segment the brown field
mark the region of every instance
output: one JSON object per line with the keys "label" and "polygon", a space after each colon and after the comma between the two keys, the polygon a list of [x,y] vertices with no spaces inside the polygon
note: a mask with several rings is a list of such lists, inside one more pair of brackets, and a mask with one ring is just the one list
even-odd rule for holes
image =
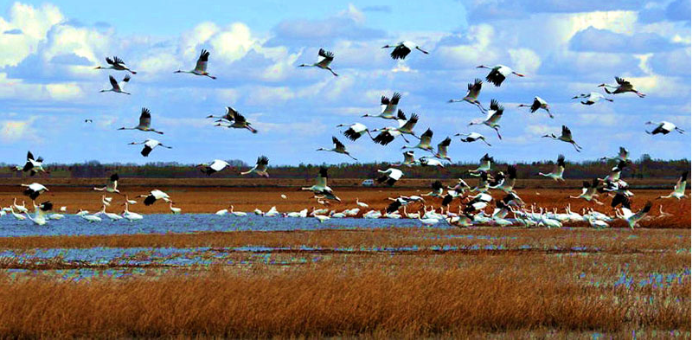
{"label": "brown field", "polygon": [[[37,249],[64,248],[181,248],[208,247],[187,256],[209,259],[211,264],[186,266],[154,261],[146,264],[113,262],[95,264],[66,261],[60,257],[40,261],[0,256],[0,333],[5,337],[57,338],[78,337],[205,337],[250,338],[280,337],[451,338],[591,338],[598,334],[616,338],[690,338],[691,301],[690,258],[690,199],[655,201],[652,216],[657,216],[659,202],[674,217],[649,220],[633,231],[620,222],[607,231],[589,228],[537,229],[476,227],[464,229],[406,228],[272,232],[221,232],[213,233],[30,237],[0,238],[0,251],[11,249],[30,256]],[[295,211],[315,204],[310,194],[290,187],[244,188],[168,185],[155,186],[169,193],[183,212],[214,212],[233,202],[237,211],[266,210],[275,205],[279,211]],[[413,185],[407,188],[334,188],[345,203],[331,206],[337,210],[353,207],[356,196],[376,209],[385,207],[387,196],[427,192],[427,188]],[[570,201],[574,211],[588,206],[607,213],[611,208],[565,198],[580,189],[530,189],[518,190],[526,202],[562,209]],[[41,197],[70,208],[99,209],[100,194],[83,187],[48,185],[52,191]],[[669,190],[635,190],[635,209]],[[20,192],[18,187],[0,186],[0,202],[5,206]],[[130,209],[144,214],[168,212],[166,204],[156,203],[152,208],[137,204]],[[124,192],[141,195],[153,186],[122,187]],[[155,258],[156,249],[140,251],[133,259]],[[239,251],[233,247],[262,246],[281,250]],[[102,274],[77,280],[75,274],[94,270]],[[121,277],[110,276],[109,269],[128,274]]]}

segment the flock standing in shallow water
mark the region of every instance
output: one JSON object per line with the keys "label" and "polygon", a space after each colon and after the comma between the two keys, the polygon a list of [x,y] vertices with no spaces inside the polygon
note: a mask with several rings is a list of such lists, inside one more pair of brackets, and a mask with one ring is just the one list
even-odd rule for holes
{"label": "flock standing in shallow water", "polygon": [[[627,150],[621,147],[618,162],[609,175],[584,182],[581,195],[569,197],[602,204],[597,198],[601,194],[614,196],[611,203],[615,213],[613,217],[594,211],[572,212],[568,206],[565,214],[545,211],[532,205],[530,213],[523,201],[513,189],[516,178],[516,167],[509,166],[506,173],[499,171],[491,173],[494,160],[487,154],[482,158],[480,166],[468,174],[479,178],[479,184],[472,188],[461,178],[455,187],[444,187],[440,181],[433,181],[431,193],[424,195],[440,200],[440,213],[432,206],[428,207],[422,196],[404,196],[390,198],[392,202],[384,212],[372,210],[358,214],[368,204],[356,201],[358,207],[340,212],[324,209],[305,210],[281,214],[273,207],[267,213],[256,210],[256,214],[267,216],[305,217],[313,216],[322,222],[328,219],[361,216],[365,218],[415,218],[425,225],[432,225],[443,221],[452,225],[465,226],[478,224],[540,226],[554,227],[566,222],[586,221],[594,227],[604,227],[615,218],[623,219],[632,227],[646,217],[651,208],[651,201],[635,213],[631,210],[629,185],[619,177],[629,162]],[[407,135],[418,140],[418,144],[402,146],[404,161],[389,168],[378,171],[377,182],[391,187],[405,175],[399,166],[428,166],[444,168],[444,162],[453,162],[447,153],[453,139],[447,137],[437,144],[437,153],[432,140],[434,133],[430,128],[418,136],[414,130],[420,118],[415,112],[408,116],[399,107],[401,93],[394,93],[391,97],[381,96],[381,113],[362,116],[395,121],[396,125],[372,130],[362,123],[340,124],[345,137],[354,142],[366,134],[374,143],[386,146],[399,136],[408,144]],[[501,141],[500,124],[505,108],[496,99],[492,99],[487,110],[479,99],[483,84],[482,80],[476,79],[467,86],[468,92],[463,99],[450,99],[449,103],[466,102],[475,106],[487,117],[473,120],[468,125],[484,125],[494,130]],[[61,219],[63,214],[49,214],[53,207],[52,202],[34,203],[34,216],[29,215],[27,207],[16,205],[16,198],[12,206],[2,209],[3,215],[10,211],[18,220],[27,218],[41,226],[49,219]],[[106,212],[112,198],[102,196],[102,210],[94,214],[81,210],[76,214],[90,222],[101,222],[100,214],[112,220],[140,220],[143,216],[129,211],[129,206],[137,202],[125,195],[124,210],[120,215]],[[130,72],[120,82],[109,74],[111,88],[103,91],[130,95],[123,89],[135,73],[118,56],[105,58],[108,65],[95,68]],[[319,170],[315,185],[301,189],[313,193],[318,203],[328,204],[329,200],[342,201],[327,184],[328,170],[324,167]],[[226,107],[225,115],[206,118],[217,118],[215,126],[238,129],[246,129],[253,133],[258,132],[246,118],[232,107]],[[485,79],[498,88],[511,76],[526,77],[505,65],[486,66],[481,65],[476,68],[490,70]],[[392,49],[391,59],[403,61],[412,51],[417,50],[424,54],[430,53],[413,42],[405,41],[392,45],[384,45],[384,49]],[[642,98],[646,97],[627,80],[615,76],[616,84],[599,84],[607,94],[613,95],[631,92]],[[185,73],[215,79],[207,70],[211,52],[202,49],[194,69],[188,71],[178,70],[173,73]],[[139,196],[146,206],[161,200],[168,202],[171,213],[178,214],[182,212],[165,192],[155,189],[148,194]],[[329,71],[334,77],[339,75],[331,68],[336,55],[320,48],[317,63],[298,65],[302,67],[315,67]],[[165,133],[151,127],[152,117],[150,109],[142,108],[138,125],[130,128],[124,127],[117,130],[138,130],[144,132]],[[35,158],[30,151],[24,166],[14,168],[31,174],[44,173],[42,157]],[[563,124],[561,135],[547,134],[543,137],[571,144],[578,153],[582,149],[573,138],[571,130]],[[267,156],[259,156],[254,167],[239,174],[244,175],[256,174],[261,177],[269,177]],[[565,157],[561,154],[552,172],[537,174],[557,181],[564,181]],[[22,184],[24,194],[34,201],[49,189],[39,183]],[[531,104],[520,104],[519,107],[529,107],[532,114],[542,108],[551,119],[555,118],[547,101],[536,96]],[[206,164],[197,165],[208,176],[230,167],[228,163],[218,159]],[[172,148],[154,139],[147,139],[142,142],[133,142],[129,145],[145,145],[140,154],[146,158],[157,147]],[[613,99],[596,92],[574,96],[585,105],[594,105],[602,99],[613,103]],[[648,134],[667,134],[673,131],[685,132],[670,122],[646,122],[657,127]],[[658,198],[686,198],[685,191],[687,171],[680,176],[672,194]],[[472,132],[455,134],[464,144],[482,140],[488,147],[492,146],[481,133]],[[356,160],[338,138],[332,137],[333,148],[320,148],[316,150],[338,153]],[[93,188],[97,191],[121,194],[117,188],[118,174],[112,174],[106,186]],[[492,215],[486,215],[485,210],[493,200],[490,190],[499,190],[506,195],[500,200],[496,200]],[[247,213],[234,211],[231,204],[230,209],[220,210],[217,215],[243,216]],[[412,204],[420,205],[415,212],[407,212],[407,207]],[[428,153],[417,160],[413,149]],[[459,200],[457,213],[450,211],[451,204]],[[506,218],[511,213],[514,219]]]}

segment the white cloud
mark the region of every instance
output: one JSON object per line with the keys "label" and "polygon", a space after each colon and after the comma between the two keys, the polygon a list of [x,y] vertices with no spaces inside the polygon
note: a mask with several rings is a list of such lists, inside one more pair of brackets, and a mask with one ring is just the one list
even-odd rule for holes
{"label": "white cloud", "polygon": [[26,120],[0,120],[0,139],[4,143],[12,143],[21,140],[26,140],[39,141],[38,135],[32,125],[37,117],[31,117]]}

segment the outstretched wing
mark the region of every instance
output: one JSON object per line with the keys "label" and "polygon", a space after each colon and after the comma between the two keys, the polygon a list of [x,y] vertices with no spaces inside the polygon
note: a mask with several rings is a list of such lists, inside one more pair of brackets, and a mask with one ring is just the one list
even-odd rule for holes
{"label": "outstretched wing", "polygon": [[205,48],[201,52],[196,64],[195,70],[201,72],[206,72],[208,60],[208,58],[210,54]]}
{"label": "outstretched wing", "polygon": [[402,127],[402,129],[407,129],[405,130],[411,131],[415,126],[419,118],[417,114],[413,113],[410,118]]}
{"label": "outstretched wing", "polygon": [[421,144],[429,144],[431,141],[433,136],[433,132],[429,127],[421,136],[420,140]]}
{"label": "outstretched wing", "polygon": [[109,75],[109,80],[111,85],[114,90],[119,91],[120,89],[119,85],[116,79],[111,75]]}
{"label": "outstretched wing", "polygon": [[146,108],[142,108],[142,109],[139,121],[139,125],[142,126],[146,127],[150,127],[151,121],[151,115],[150,110]]}
{"label": "outstretched wing", "polygon": [[562,128],[562,136],[566,138],[567,139],[571,140],[572,139],[572,135],[571,131],[567,126],[563,125]]}
{"label": "outstretched wing", "polygon": [[467,97],[474,98],[472,99],[477,99],[482,87],[482,83],[483,83],[481,79],[476,78],[473,84],[469,83],[467,89],[468,87],[468,92]]}
{"label": "outstretched wing", "polygon": [[334,144],[336,149],[345,149],[344,143],[343,145],[337,138],[333,136],[332,139],[333,144]]}

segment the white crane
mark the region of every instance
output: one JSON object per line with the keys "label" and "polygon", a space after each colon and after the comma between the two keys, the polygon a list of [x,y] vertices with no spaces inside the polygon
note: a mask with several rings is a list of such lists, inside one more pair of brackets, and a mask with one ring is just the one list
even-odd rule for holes
{"label": "white crane", "polygon": [[448,155],[448,149],[451,143],[451,139],[449,136],[437,145],[437,153],[433,156],[439,159],[443,159],[448,161],[450,162],[452,161],[450,157]]}
{"label": "white crane", "polygon": [[631,209],[628,205],[627,207],[623,206],[621,209],[623,213],[619,213],[616,209],[616,216],[622,219],[627,222],[630,228],[633,229],[637,226],[638,222],[644,218],[648,214],[652,207],[652,202],[648,201],[642,209],[636,213],[634,213],[629,209]]}
{"label": "white crane", "polygon": [[603,99],[610,102],[613,102],[613,99],[608,98],[599,93],[593,92],[591,92],[587,94],[583,94],[583,93],[573,97],[572,99],[575,99],[582,98],[586,100],[580,101],[583,105],[592,105]]}
{"label": "white crane", "polygon": [[431,145],[433,134],[433,132],[429,127],[420,137],[419,143],[417,145],[413,146],[403,146],[402,149],[419,149],[433,153],[433,148]]}
{"label": "white crane", "polygon": [[204,163],[197,165],[198,169],[199,167],[201,171],[202,172],[209,176],[213,174],[221,171],[230,166],[231,165],[227,162],[222,160],[216,159],[209,163]]}
{"label": "white crane", "polygon": [[234,119],[234,114],[238,112],[233,108],[229,106],[225,107],[225,111],[224,115],[220,116],[218,116],[210,115],[205,118],[217,118],[222,121],[227,122],[230,124]]}
{"label": "white crane", "polygon": [[605,161],[612,159],[612,160],[621,161],[627,162],[629,157],[629,151],[625,148],[621,146],[620,145],[618,155],[614,157],[604,157],[599,160],[607,160]]}
{"label": "white crane", "polygon": [[406,151],[403,153],[404,159],[403,163],[392,164],[392,166],[399,166],[404,165],[408,167],[410,167],[418,164],[418,160],[415,159],[415,155],[414,151]]}
{"label": "white crane", "polygon": [[13,200],[13,204],[12,204],[11,208],[18,210],[19,212],[24,213],[28,212],[27,207],[26,209],[25,204],[24,200],[23,203],[21,206],[17,204],[17,201],[16,196]]}
{"label": "white crane", "polygon": [[387,145],[393,141],[397,137],[401,136],[405,142],[409,142],[408,141],[399,130],[398,128],[390,127],[387,127],[379,129],[373,129],[372,132],[380,132],[374,137],[370,136],[373,142],[383,145]]}
{"label": "white crane", "polygon": [[687,177],[689,173],[688,171],[684,171],[680,176],[674,188],[673,192],[668,195],[658,197],[657,199],[677,198],[678,200],[689,197],[685,195],[686,186],[687,182]]}
{"label": "white crane", "polygon": [[328,169],[322,166],[319,170],[318,174],[316,178],[315,184],[310,187],[302,187],[301,190],[305,191],[309,191],[313,192],[316,197],[322,198],[330,200],[335,200],[341,203],[341,199],[334,195],[333,190],[327,185],[328,175]]}
{"label": "white crane", "polygon": [[478,125],[485,125],[494,129],[496,132],[499,139],[502,139],[499,130],[500,127],[499,122],[502,117],[504,111],[504,107],[498,103],[494,98],[491,102],[490,108],[487,112],[485,119],[476,119],[471,121],[467,126]]}
{"label": "white crane", "polygon": [[491,170],[492,164],[494,162],[494,158],[490,156],[487,152],[480,160],[479,163],[479,167],[473,170],[468,170],[469,174],[476,176],[480,175],[480,173],[485,172],[487,172]]}
{"label": "white crane", "polygon": [[[368,129],[364,124],[359,123],[355,123],[350,125],[349,125],[347,130],[346,130],[342,132],[344,136],[345,136],[352,141],[356,141],[357,140],[362,136],[367,133],[369,134],[369,130]],[[346,127],[347,125],[344,124],[340,124],[335,127]]]}
{"label": "white crane", "polygon": [[130,93],[124,91],[124,86],[128,83],[131,78],[130,78],[129,74],[123,78],[122,82],[118,83],[116,79],[111,75],[109,75],[109,80],[111,85],[111,89],[106,90],[102,90],[100,91],[101,93],[108,92],[120,93],[130,95]]}
{"label": "white crane", "polygon": [[47,201],[38,206],[34,204],[35,214],[33,218],[27,213],[26,216],[28,219],[38,225],[45,225],[47,222],[45,214],[53,209],[53,204],[49,201]]}
{"label": "white crane", "polygon": [[330,71],[335,77],[339,75],[333,71],[329,66],[332,62],[334,58],[334,54],[330,51],[326,51],[321,48],[318,52],[319,57],[317,62],[312,64],[302,64],[298,67],[316,67]]}
{"label": "white crane", "polygon": [[429,166],[433,167],[444,168],[444,164],[438,160],[425,157],[420,157],[418,161],[418,163],[422,166]]}
{"label": "white crane", "polygon": [[136,72],[128,68],[123,61],[123,60],[116,56],[115,55],[112,59],[109,57],[104,58],[109,66],[98,66],[94,69],[111,69],[121,71],[127,71],[131,73],[132,74],[136,74]]}
{"label": "white crane", "polygon": [[85,214],[79,215],[81,218],[91,223],[97,222],[101,222],[102,220],[98,215],[98,213],[94,214]]}
{"label": "white crane", "polygon": [[21,184],[21,186],[26,188],[23,192],[26,196],[30,197],[32,200],[36,200],[39,196],[41,193],[45,192],[50,190],[43,185],[35,182],[34,183],[28,184]]}
{"label": "white crane", "polygon": [[657,125],[657,126],[654,130],[650,131],[646,131],[647,133],[652,135],[659,134],[667,135],[669,133],[673,131],[676,131],[681,134],[684,133],[684,130],[679,128],[674,124],[670,122],[666,121],[657,122],[649,121],[644,124],[651,125]]}
{"label": "white crane", "polygon": [[160,141],[152,139],[146,139],[145,141],[141,142],[132,142],[127,145],[144,145],[144,147],[141,152],[141,156],[147,157],[153,150],[155,148],[158,146],[169,149],[173,149],[172,148],[171,146],[167,146],[161,143]]}
{"label": "white crane", "polygon": [[269,176],[268,172],[267,171],[269,159],[265,156],[260,156],[258,158],[255,166],[247,171],[239,173],[241,174],[239,175],[246,175],[254,173],[262,177],[268,178]]}
{"label": "white crane", "polygon": [[360,202],[358,198],[356,198],[356,204],[360,207],[365,208],[369,207],[369,205],[363,202]]}
{"label": "white crane", "polygon": [[493,83],[497,87],[501,86],[503,82],[509,75],[513,74],[520,77],[524,77],[525,75],[516,72],[509,67],[499,64],[491,67],[483,65],[477,66],[477,68],[482,68],[491,70],[487,76],[486,75],[486,80],[491,83]]}
{"label": "white crane", "polygon": [[106,204],[102,205],[102,210],[95,214],[93,215],[100,215],[100,214],[104,215],[111,220],[115,221],[117,220],[121,220],[124,218],[123,217],[119,215],[114,213],[110,213],[106,211]]}
{"label": "white crane", "polygon": [[156,129],[151,128],[151,113],[149,109],[143,107],[139,119],[139,123],[137,126],[130,128],[122,127],[117,130],[138,130],[146,132],[154,132],[158,134],[163,134],[163,132],[155,130]]}
{"label": "white crane", "polygon": [[250,122],[241,114],[237,111],[233,110],[234,111],[230,112],[232,120],[232,123],[226,123],[226,119],[222,119],[218,120],[216,126],[221,126],[229,128],[243,129],[247,129],[253,133],[257,133],[257,130],[252,127]]}
{"label": "white crane", "polygon": [[98,191],[103,191],[113,193],[120,193],[120,192],[117,188],[119,177],[118,173],[113,173],[109,178],[109,180],[105,187],[94,187],[93,190]]}
{"label": "white crane", "polygon": [[[15,219],[20,220],[25,220],[26,218],[26,216],[19,214],[14,211],[14,207],[11,206],[10,209],[12,215]],[[20,213],[24,213],[28,215],[28,211],[24,211]]]}
{"label": "white crane", "polygon": [[44,161],[42,157],[35,158],[33,154],[29,150],[27,153],[27,159],[25,164],[23,167],[17,166],[14,168],[18,171],[29,172],[30,176],[34,176],[36,173],[41,172],[48,173],[42,166]]}
{"label": "white crane", "polygon": [[557,163],[555,165],[551,173],[545,173],[539,172],[538,175],[550,178],[556,181],[560,181],[564,182],[563,173],[564,175],[565,165],[565,156],[560,154],[557,159]]}
{"label": "white crane", "polygon": [[550,111],[549,105],[546,101],[541,98],[537,96],[535,96],[533,101],[531,105],[525,104],[519,104],[518,107],[529,107],[531,113],[535,113],[538,109],[542,109],[545,110],[548,114],[550,118],[554,118],[553,114]]}
{"label": "white crane", "polygon": [[480,109],[481,113],[485,113],[486,109],[482,105],[482,104],[478,99],[478,97],[482,88],[482,83],[483,83],[481,79],[476,78],[473,84],[471,83],[467,84],[468,91],[465,97],[461,99],[451,99],[448,101],[449,103],[462,102],[467,102],[472,104],[476,106]]}
{"label": "white crane", "polygon": [[210,54],[207,50],[203,49],[202,50],[199,57],[196,63],[195,69],[188,71],[177,70],[173,73],[188,73],[193,74],[199,76],[206,76],[212,79],[216,79],[216,77],[210,75],[207,71],[208,59]]}
{"label": "white crane", "polygon": [[486,145],[491,146],[491,144],[487,142],[485,138],[482,134],[476,132],[473,132],[469,133],[458,133],[454,135],[457,136],[461,136],[460,141],[462,142],[469,143],[474,142],[479,140],[483,141]]}
{"label": "white crane", "polygon": [[346,155],[353,159],[357,161],[357,158],[354,157],[350,155],[350,154],[347,150],[344,144],[340,142],[337,138],[333,136],[332,139],[332,143],[333,141],[334,148],[330,149],[323,148],[319,148],[315,151],[322,151],[333,152]]}
{"label": "white crane", "polygon": [[137,213],[131,212],[129,210],[129,204],[127,200],[124,204],[125,207],[123,212],[122,215],[123,218],[129,221],[142,220],[143,216]]}
{"label": "white crane", "polygon": [[582,147],[577,144],[573,139],[571,131],[567,126],[563,125],[562,126],[562,131],[560,136],[559,137],[552,133],[550,134],[543,135],[542,137],[546,138],[550,138],[555,140],[559,140],[573,145],[573,146],[577,152],[581,152]]}
{"label": "white crane", "polygon": [[173,205],[174,203],[173,201],[169,201],[169,208],[172,214],[176,214],[176,215],[181,213],[182,209],[178,207],[174,207]]}
{"label": "white crane", "polygon": [[583,181],[582,189],[582,193],[578,196],[569,196],[569,198],[578,199],[585,199],[588,203],[592,201],[600,205],[604,204],[595,198],[599,196],[597,192],[599,181],[596,177],[591,183],[587,181]]}
{"label": "white crane", "polygon": [[395,60],[399,59],[404,60],[408,55],[411,51],[415,49],[427,55],[429,53],[421,48],[415,43],[411,41],[402,41],[393,45],[388,44],[382,47],[387,49],[390,48],[394,48],[390,55]]}
{"label": "white crane", "polygon": [[385,170],[377,170],[378,173],[382,175],[377,178],[377,182],[380,183],[386,182],[387,185],[391,187],[392,186],[403,176],[403,172],[401,170],[394,168],[389,168]]}
{"label": "white crane", "polygon": [[142,195],[138,196],[141,198],[145,198],[143,202],[146,206],[148,206],[153,205],[156,201],[160,199],[166,202],[171,202],[169,195],[162,191],[157,189],[153,189],[148,195]]}
{"label": "white crane", "polygon": [[391,99],[385,96],[381,96],[381,111],[379,115],[374,115],[366,114],[361,117],[376,117],[386,119],[397,119],[396,113],[397,113],[398,104],[401,98],[401,94],[395,91]]}
{"label": "white crane", "polygon": [[606,93],[611,94],[617,94],[629,92],[632,92],[636,94],[641,98],[643,98],[647,95],[636,90],[630,82],[624,79],[619,77],[614,77],[618,85],[611,85],[603,83],[597,86],[603,87]]}

